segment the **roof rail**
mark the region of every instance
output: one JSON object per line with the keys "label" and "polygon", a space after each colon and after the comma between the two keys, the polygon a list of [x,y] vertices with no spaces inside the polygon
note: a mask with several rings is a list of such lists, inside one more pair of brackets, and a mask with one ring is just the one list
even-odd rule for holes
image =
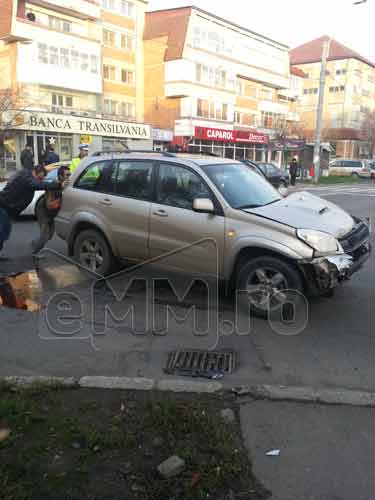
{"label": "roof rail", "polygon": [[108,154],[123,154],[142,153],[153,154],[157,154],[168,157],[173,157],[177,156],[174,153],[157,151],[151,150],[139,150],[131,149],[117,150],[113,150],[107,149],[109,150],[103,150],[94,152],[91,156],[98,157],[98,156],[102,156]]}

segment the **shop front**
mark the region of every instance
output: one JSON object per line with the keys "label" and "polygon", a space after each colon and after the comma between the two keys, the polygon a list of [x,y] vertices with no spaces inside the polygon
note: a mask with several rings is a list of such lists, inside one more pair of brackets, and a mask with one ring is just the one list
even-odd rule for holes
{"label": "shop front", "polygon": [[70,161],[78,152],[79,145],[84,143],[89,145],[90,153],[99,150],[117,148],[125,146],[131,149],[152,149],[152,135],[150,126],[143,124],[93,118],[75,115],[68,115],[39,112],[25,112],[16,116],[17,120],[13,132],[14,137],[16,165],[20,166],[19,159],[22,151],[26,144],[32,147],[34,152],[35,163],[41,162],[46,150],[51,144],[62,161]]}
{"label": "shop front", "polygon": [[194,136],[190,138],[188,137],[174,137],[174,144],[182,150],[193,153],[206,154],[214,154],[218,156],[236,160],[247,159],[258,161],[265,161],[269,139],[267,135],[254,131],[230,130],[195,126],[194,131]]}

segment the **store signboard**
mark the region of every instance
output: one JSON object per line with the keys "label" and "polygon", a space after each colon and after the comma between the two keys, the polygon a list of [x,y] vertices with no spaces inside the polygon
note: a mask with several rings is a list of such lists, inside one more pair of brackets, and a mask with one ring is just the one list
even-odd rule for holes
{"label": "store signboard", "polygon": [[84,135],[90,135],[138,139],[151,139],[151,128],[149,125],[110,120],[99,119],[80,116],[37,112],[24,112],[17,116],[16,128],[33,131],[57,132]]}
{"label": "store signboard", "polygon": [[254,131],[245,131],[227,130],[214,128],[200,127],[195,127],[195,138],[197,139],[221,142],[251,143],[256,144],[268,144],[269,139],[268,135]]}

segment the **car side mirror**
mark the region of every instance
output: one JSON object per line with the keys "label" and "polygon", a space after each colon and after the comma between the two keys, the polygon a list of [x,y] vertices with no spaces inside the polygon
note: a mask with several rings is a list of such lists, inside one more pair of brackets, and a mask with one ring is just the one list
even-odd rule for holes
{"label": "car side mirror", "polygon": [[202,198],[198,198],[193,200],[193,209],[195,212],[213,214],[215,210],[214,204],[213,203],[210,199]]}

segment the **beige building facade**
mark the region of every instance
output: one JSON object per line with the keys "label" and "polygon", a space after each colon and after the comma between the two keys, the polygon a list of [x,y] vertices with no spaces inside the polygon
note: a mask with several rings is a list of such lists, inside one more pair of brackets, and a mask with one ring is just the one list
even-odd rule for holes
{"label": "beige building facade", "polygon": [[11,90],[15,117],[11,121],[4,140],[3,167],[11,171],[19,162],[20,153],[26,143],[33,147],[36,162],[41,161],[43,153],[49,144],[53,144],[61,159],[68,160],[76,154],[80,143],[89,143],[91,151],[111,147],[119,141],[129,147],[144,147],[151,144],[151,128],[144,124],[143,93],[144,69],[142,37],[147,2],[142,0],[24,0],[0,0],[1,21],[0,26],[0,88],[3,95]]}

